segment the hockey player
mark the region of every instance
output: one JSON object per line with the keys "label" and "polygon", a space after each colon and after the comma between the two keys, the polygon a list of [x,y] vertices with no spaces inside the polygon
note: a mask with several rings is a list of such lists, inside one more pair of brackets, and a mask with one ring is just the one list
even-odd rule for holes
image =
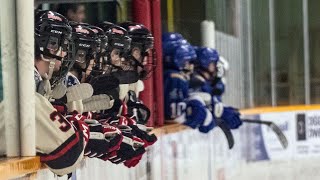
{"label": "hockey player", "polygon": [[128,36],[128,32],[123,28],[119,26],[109,22],[104,22],[97,25],[104,30],[108,38],[108,48],[104,56],[103,65],[104,70],[105,74],[109,74],[119,79],[120,86],[119,99],[122,100],[125,98],[129,90],[129,84],[136,83],[139,79],[139,75],[130,63],[132,62],[128,60],[127,56],[130,49],[131,42],[131,38]]}
{"label": "hockey player", "polygon": [[155,62],[151,60],[151,63],[148,63],[148,57],[150,52],[153,51],[154,38],[149,30],[142,24],[131,22],[126,22],[119,24],[128,31],[129,37],[132,39],[128,59],[132,62],[132,66],[134,66],[139,75],[139,80],[135,83],[130,84],[129,87],[130,92],[127,98],[128,102],[127,103],[129,109],[128,112],[132,114],[136,119],[137,123],[146,124],[150,116],[150,112],[149,108],[144,105],[139,99],[139,93],[144,90],[144,85],[142,80],[148,78],[148,74],[150,74],[155,66]]}
{"label": "hockey player", "polygon": [[[83,158],[84,152],[92,156],[107,154],[112,146],[112,142],[118,142],[116,137],[121,138],[121,133],[117,132],[114,128],[107,127],[100,124],[84,123],[85,118],[79,114],[73,114],[68,119],[58,112],[45,97],[37,93],[36,94],[36,123],[37,133],[36,146],[41,162],[45,163],[55,174],[62,175],[67,174],[75,170]],[[35,65],[37,68],[35,79],[39,84],[43,81],[37,72],[43,72],[44,76],[51,71],[54,71],[54,67],[45,67],[44,64],[50,56],[50,64],[52,65],[56,60],[62,58],[58,53],[53,54],[54,50],[58,52],[63,50],[64,46],[68,46],[69,41],[65,41],[64,37],[71,35],[71,30],[69,25],[65,18],[57,13],[50,11],[46,11],[42,14],[37,16],[36,20],[35,35],[36,46],[35,47]],[[96,136],[90,137],[89,130],[97,135],[99,134],[101,138],[97,139]],[[99,142],[99,146],[96,146],[97,142]],[[111,133],[112,138],[109,137]]]}
{"label": "hockey player", "polygon": [[96,54],[100,45],[101,41],[100,39],[94,31],[87,26],[77,23],[73,22],[71,23],[73,35],[72,36],[74,44],[75,55],[74,60],[75,58],[75,63],[70,71],[71,72],[70,76],[67,81],[68,85],[69,86],[73,85],[73,77],[75,77],[81,82],[86,82],[86,79],[90,74],[95,62]]}
{"label": "hockey player", "polygon": [[143,80],[147,78],[148,74],[152,72],[152,71],[155,66],[155,63],[152,59],[151,63],[149,63],[147,58],[148,58],[150,52],[153,51],[154,39],[154,38],[149,30],[142,24],[130,22],[127,22],[119,24],[128,31],[128,34],[131,39],[131,44],[128,59],[134,62],[131,63],[139,74],[139,79]]}
{"label": "hockey player", "polygon": [[213,87],[211,83],[216,76],[216,65],[219,60],[219,56],[217,51],[213,49],[209,48],[199,48],[197,52],[197,61],[195,61],[195,74],[194,72],[190,81],[190,89],[191,91],[200,92],[206,92],[212,95],[213,93]]}
{"label": "hockey player", "polygon": [[217,94],[217,90],[225,89],[220,87],[219,86],[220,81],[213,85],[212,83],[216,78],[218,73],[217,68],[217,64],[219,60],[219,56],[217,51],[211,48],[207,48],[203,47],[204,48],[199,48],[197,55],[198,55],[196,62],[195,60],[196,67],[196,71],[193,75],[190,82],[190,90],[193,92],[204,92],[208,93],[212,96],[212,100],[205,100],[207,105],[212,106],[211,109],[215,118],[220,118],[224,120],[230,129],[236,129],[242,124],[239,116],[240,116],[239,112],[235,109],[233,107],[225,106],[221,103],[220,98],[221,94]]}
{"label": "hockey player", "polygon": [[212,81],[213,93],[214,96],[220,101],[222,101],[222,95],[225,91],[226,77],[226,72],[228,71],[229,67],[229,65],[227,61],[221,56],[219,56],[219,60],[216,65],[216,75]]}
{"label": "hockey player", "polygon": [[[71,172],[76,168],[83,157],[83,151],[86,143],[84,137],[88,138],[88,134],[84,131],[89,128],[84,124],[79,124],[76,122],[73,124],[56,111],[46,98],[37,93],[36,94],[36,107],[37,111],[36,116],[36,124],[38,132],[36,142],[37,151],[40,155],[42,161],[56,174],[61,175],[67,174]],[[36,44],[35,49],[35,79],[38,91],[43,78],[49,79],[54,70],[59,70],[59,61],[61,61],[64,55],[64,50],[68,45],[71,35],[71,29],[66,19],[60,14],[50,11],[46,11],[36,17],[35,32],[35,40]]]}
{"label": "hockey player", "polygon": [[[206,132],[214,127],[215,123],[211,113],[207,109],[203,100],[197,95],[190,97],[188,92],[190,75],[192,73],[193,69],[192,61],[196,58],[196,54],[192,46],[183,40],[177,40],[175,39],[171,41],[163,42],[164,60],[164,64],[165,70],[164,75],[164,79],[165,111],[165,115],[166,119],[173,120],[177,122],[182,123],[192,128],[198,128],[202,132]],[[176,38],[173,35],[172,38]]]}
{"label": "hockey player", "polygon": [[[119,150],[112,153],[108,156],[101,157],[103,160],[107,159],[115,164],[122,163],[128,167],[134,167],[141,159],[146,147],[151,145],[156,141],[156,137],[153,135],[148,135],[145,129],[142,130],[143,126],[138,125],[132,117],[128,115],[127,105],[125,99],[129,90],[129,85],[138,81],[139,75],[134,61],[130,60],[128,55],[130,48],[131,39],[125,29],[119,26],[106,22],[104,22],[99,25],[105,32],[108,38],[108,47],[105,54],[104,59],[105,75],[110,75],[119,79],[120,87],[119,99],[121,100],[119,111],[115,108],[112,109],[113,112],[108,111],[103,113],[108,113],[109,117],[105,120],[110,124],[115,125],[122,131],[125,140],[121,145]],[[119,112],[116,116],[111,116],[109,115],[114,112]]]}
{"label": "hockey player", "polygon": [[35,72],[36,88],[37,92],[45,93],[44,91],[50,91],[51,85],[46,84],[46,89],[44,90],[44,87],[40,87],[40,83],[43,79],[47,81],[51,80],[51,84],[53,83],[52,78],[53,74],[59,70],[61,66],[61,62],[68,52],[71,39],[71,28],[68,23],[67,19],[66,19],[61,15],[57,13],[50,11],[41,11],[36,14],[35,31],[35,43],[37,51],[36,50],[35,68]]}

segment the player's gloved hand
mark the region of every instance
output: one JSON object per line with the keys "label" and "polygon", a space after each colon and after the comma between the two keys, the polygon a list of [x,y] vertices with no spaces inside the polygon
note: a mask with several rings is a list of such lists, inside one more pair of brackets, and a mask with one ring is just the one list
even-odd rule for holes
{"label": "player's gloved hand", "polygon": [[214,113],[216,118],[220,118],[226,122],[227,126],[231,129],[236,129],[243,124],[240,118],[240,114],[237,109],[233,108],[234,107],[225,106],[221,103],[216,103],[214,106]]}
{"label": "player's gloved hand", "polygon": [[194,129],[198,127],[203,123],[206,117],[206,109],[205,104],[201,97],[197,96],[191,96],[186,103],[185,117],[181,117],[181,116],[175,119],[176,122],[179,122]]}
{"label": "player's gloved hand", "polygon": [[129,127],[133,128],[132,129],[132,133],[135,137],[136,136],[142,140],[143,140],[144,144],[144,146],[145,148],[152,145],[153,144],[157,141],[157,137],[153,134],[149,135],[146,131],[148,131],[142,127],[140,127],[145,125],[136,124],[138,125],[130,125]]}
{"label": "player's gloved hand", "polygon": [[150,109],[145,105],[141,102],[140,102],[136,96],[135,92],[130,90],[128,93],[128,99],[127,104],[128,112],[128,116],[132,118],[134,117],[136,119],[137,123],[142,124],[146,124],[148,120],[150,117]]}
{"label": "player's gloved hand", "polygon": [[121,133],[120,130],[115,127],[108,125],[103,125],[98,122],[99,121],[86,119],[85,121],[88,125],[90,130],[90,136],[89,141],[85,149],[85,155],[89,156],[90,157],[102,157],[102,156],[107,154],[112,151],[115,151],[120,148],[120,144],[121,144],[123,138]]}
{"label": "player's gloved hand", "polygon": [[205,133],[209,132],[212,129],[216,126],[216,120],[214,116],[212,114],[212,104],[213,100],[211,95],[209,93],[203,92],[192,92],[194,93],[190,93],[190,95],[191,97],[196,96],[200,97],[203,101],[206,107],[206,117],[202,124],[199,127],[199,131]]}
{"label": "player's gloved hand", "polygon": [[125,166],[129,168],[134,167],[139,163],[142,158],[142,157],[144,153],[140,153],[142,154],[139,154],[134,157],[130,159],[125,161],[124,164]]}
{"label": "player's gloved hand", "polygon": [[129,160],[129,161],[135,158],[142,156],[145,152],[144,144],[142,140],[139,138],[138,138],[127,132],[122,132],[122,133],[124,137],[119,150],[111,152],[108,156],[108,160],[115,164],[118,164],[126,161]]}
{"label": "player's gloved hand", "polygon": [[200,125],[198,129],[199,129],[199,131],[203,133],[207,133],[215,127],[216,127],[216,121],[214,117],[208,108],[207,110],[206,108],[206,117],[202,124]]}

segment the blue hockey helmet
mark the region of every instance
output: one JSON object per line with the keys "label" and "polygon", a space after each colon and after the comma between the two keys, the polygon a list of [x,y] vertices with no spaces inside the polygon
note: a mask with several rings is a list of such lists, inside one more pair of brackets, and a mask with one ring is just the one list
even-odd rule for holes
{"label": "blue hockey helmet", "polygon": [[163,44],[165,42],[171,41],[175,41],[179,40],[184,39],[182,35],[178,33],[166,32],[162,34],[162,40]]}
{"label": "blue hockey helmet", "polygon": [[174,54],[173,56],[169,56],[165,58],[165,67],[170,68],[172,68],[178,70],[183,70],[185,67],[187,62],[190,62],[198,57],[195,51],[191,45],[189,44],[182,44],[175,49]]}
{"label": "blue hockey helmet", "polygon": [[187,41],[183,39],[178,39],[180,40],[171,41],[163,42],[162,44],[163,56],[166,57],[168,56],[173,57],[176,49],[180,46],[185,44],[189,44],[188,43]]}
{"label": "blue hockey helmet", "polygon": [[175,54],[173,60],[174,67],[177,69],[182,70],[185,68],[187,62],[190,62],[197,58],[196,52],[195,51],[193,47],[189,44],[185,44],[180,46],[176,49]]}
{"label": "blue hockey helmet", "polygon": [[197,52],[197,56],[198,56],[197,60],[195,64],[199,67],[203,69],[208,69],[211,63],[213,63],[215,66],[219,60],[219,56],[218,52],[214,49],[205,47],[202,48],[200,48]]}

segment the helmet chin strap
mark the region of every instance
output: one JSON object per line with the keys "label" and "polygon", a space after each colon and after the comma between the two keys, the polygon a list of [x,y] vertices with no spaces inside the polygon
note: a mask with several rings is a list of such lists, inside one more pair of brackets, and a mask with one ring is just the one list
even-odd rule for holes
{"label": "helmet chin strap", "polygon": [[49,69],[48,75],[48,79],[49,81],[52,77],[53,72],[54,70],[55,64],[55,60],[50,60]]}
{"label": "helmet chin strap", "polygon": [[[40,52],[42,52],[42,55],[41,55],[43,59],[49,61],[49,70],[47,76],[47,80],[50,80],[52,77],[54,70],[55,64],[55,60],[57,60],[61,61],[62,59],[62,57],[60,56],[55,55],[50,53],[46,48],[45,50]],[[62,50],[61,48],[61,46],[56,54],[60,54]],[[52,58],[49,59],[45,58],[43,55],[45,55]]]}
{"label": "helmet chin strap", "polygon": [[45,60],[45,61],[49,61],[48,73],[46,73],[44,78],[48,80],[50,80],[52,77],[55,65],[55,60],[53,59],[49,59],[45,58],[41,53],[41,58]]}

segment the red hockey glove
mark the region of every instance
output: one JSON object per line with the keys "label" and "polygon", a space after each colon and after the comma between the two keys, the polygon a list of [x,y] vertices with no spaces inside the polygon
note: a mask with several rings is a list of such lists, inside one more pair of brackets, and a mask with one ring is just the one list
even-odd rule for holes
{"label": "red hockey glove", "polygon": [[100,124],[98,121],[94,120],[88,120],[88,119],[84,121],[88,124],[90,131],[90,136],[89,141],[85,149],[85,155],[89,156],[90,157],[101,157],[106,154],[107,154],[112,151],[119,149],[123,138],[121,133],[120,130],[113,126]]}

